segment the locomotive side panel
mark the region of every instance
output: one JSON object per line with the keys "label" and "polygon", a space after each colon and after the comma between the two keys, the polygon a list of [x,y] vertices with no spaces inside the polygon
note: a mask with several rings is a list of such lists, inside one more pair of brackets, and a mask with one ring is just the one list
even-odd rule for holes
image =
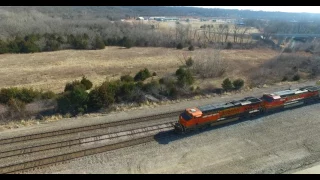
{"label": "locomotive side panel", "polygon": [[262,102],[257,103],[244,106],[243,107],[243,114],[242,112],[241,117],[247,117],[255,115],[260,114],[262,109],[262,103],[264,102],[260,101]]}
{"label": "locomotive side panel", "polygon": [[224,118],[233,117],[238,115],[239,116],[242,112],[243,114],[243,108],[239,107],[230,107],[232,108],[228,108],[223,110],[219,112],[220,116],[220,118]]}
{"label": "locomotive side panel", "polygon": [[205,115],[196,119],[197,123],[201,125],[202,124],[212,123],[218,120],[220,117],[219,113],[214,113],[216,114],[211,114]]}

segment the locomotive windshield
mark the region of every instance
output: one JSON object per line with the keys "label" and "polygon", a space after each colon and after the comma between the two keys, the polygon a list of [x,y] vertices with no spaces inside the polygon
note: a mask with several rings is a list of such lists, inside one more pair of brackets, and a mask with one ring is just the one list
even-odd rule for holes
{"label": "locomotive windshield", "polygon": [[191,117],[186,111],[182,113],[181,114],[181,115],[184,120],[188,120],[192,119],[192,115]]}

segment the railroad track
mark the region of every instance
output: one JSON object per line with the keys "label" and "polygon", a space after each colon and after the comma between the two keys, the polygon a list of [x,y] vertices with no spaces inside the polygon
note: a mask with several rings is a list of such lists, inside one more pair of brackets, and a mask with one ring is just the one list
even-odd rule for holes
{"label": "railroad track", "polygon": [[[112,139],[127,136],[132,136],[138,133],[142,132],[146,132],[158,126],[164,125],[162,124],[157,124],[159,125],[155,125],[144,127],[140,129],[132,129],[118,132],[114,133],[105,133],[93,136],[90,136],[86,137],[67,140],[57,142],[41,144],[41,145],[23,147],[23,148],[12,149],[3,151],[0,151],[0,159],[15,156],[19,156],[37,152],[48,150],[59,149],[59,148],[68,147],[87,144],[96,142],[97,141],[109,140]],[[171,126],[173,126],[173,122],[171,123],[167,123]]]}
{"label": "railroad track", "polygon": [[75,133],[88,131],[105,128],[118,126],[123,125],[130,124],[147,121],[165,118],[172,117],[176,117],[183,111],[175,111],[173,112],[172,112],[160,114],[148,116],[129,119],[114,122],[104,123],[99,124],[80,127],[78,127],[66,129],[54,131],[35,134],[33,134],[22,136],[3,139],[0,139],[0,145],[8,144],[13,143],[37,139],[50,137]]}
{"label": "railroad track", "polygon": [[129,138],[122,141],[103,145],[98,147],[92,147],[90,148],[77,150],[73,152],[66,153],[62,153],[58,155],[37,159],[9,164],[0,167],[0,172],[1,174],[22,172],[34,169],[42,168],[56,164],[62,163],[73,159],[86,156],[108,151],[140,144],[152,141],[154,140],[154,135],[160,132],[169,131],[173,129],[173,122],[161,124],[119,132],[107,134],[103,136],[97,137],[85,138],[76,140],[72,140],[68,142],[54,143],[35,147],[31,147],[27,150],[28,149],[22,149],[14,151],[10,155],[10,152],[1,152],[3,158],[6,157],[19,156],[25,154],[24,152],[28,151],[28,153],[31,153],[56,149],[60,149],[64,147],[68,147],[71,145],[76,145],[88,143],[93,143],[99,141],[104,141],[106,143],[114,139],[118,139],[126,137]]}
{"label": "railroad track", "polygon": [[[64,163],[70,160],[77,158],[126,147],[127,147],[153,141],[155,133],[172,130],[174,121],[151,126],[112,133],[102,134],[95,136],[84,137],[75,139],[67,140],[22,148],[15,149],[7,151],[0,151],[0,173],[17,173],[45,167],[60,163]],[[145,117],[126,120],[116,122],[93,125],[93,126],[98,128],[92,128],[92,126],[87,126],[71,129],[67,129],[67,133],[63,130],[57,131],[57,135],[52,135],[50,136],[43,133],[44,137],[31,138],[27,138],[27,140],[36,139],[74,133],[81,132],[79,129],[83,128],[83,131],[93,130],[97,129],[141,122],[154,120],[167,117],[176,116],[180,111],[178,112],[173,112]],[[86,147],[87,149],[80,147],[72,152],[68,151],[61,151],[62,147],[66,149],[72,146],[79,146],[96,142],[103,142],[104,144],[98,147]],[[51,150],[55,152],[58,148],[61,153],[44,157],[39,157],[33,154],[35,153],[40,152],[46,153]],[[1,159],[9,158],[14,157],[17,159],[21,156],[21,160],[17,161],[7,161],[12,163],[1,163]],[[23,155],[32,155],[32,159],[23,160]],[[122,138],[127,137],[120,142],[111,141],[113,140]],[[24,136],[35,136],[36,134]],[[21,142],[17,140],[13,142]],[[164,133],[167,135],[170,133]],[[221,123],[216,123],[217,125]]]}
{"label": "railroad track", "polygon": [[[34,146],[30,146],[24,147],[18,146],[13,149],[0,150],[0,159],[19,158],[23,159],[23,156],[30,155],[41,152],[54,151],[58,149],[67,148],[74,146],[89,145],[90,143],[112,141],[112,139],[117,139],[130,136],[133,137],[137,135],[154,131],[158,132],[163,129],[168,130],[172,129],[173,122],[155,125],[138,129],[134,129],[113,133],[107,133],[96,135],[60,141],[52,143],[38,144]],[[110,127],[120,126],[142,122],[153,121],[159,119],[171,117],[176,117],[181,111],[172,112],[148,116],[129,119],[108,123],[103,123],[94,125],[72,128],[54,131],[9,138],[4,139],[0,139],[0,145],[14,145],[21,142],[27,144],[24,142],[34,141],[39,139],[46,140],[45,138],[54,138],[66,135],[83,132],[87,132]],[[20,161],[15,164],[9,164],[0,167],[0,173],[10,173],[27,169],[50,165],[59,162],[64,162],[68,160],[84,156],[115,149],[128,146],[142,143],[146,141],[140,140],[130,140],[123,142],[110,144],[100,147],[96,147],[92,149],[83,150],[55,156],[43,158],[39,160],[28,160],[24,162]],[[138,139],[147,139],[138,137]],[[152,134],[149,139],[153,137]],[[0,164],[6,164],[5,162]]]}

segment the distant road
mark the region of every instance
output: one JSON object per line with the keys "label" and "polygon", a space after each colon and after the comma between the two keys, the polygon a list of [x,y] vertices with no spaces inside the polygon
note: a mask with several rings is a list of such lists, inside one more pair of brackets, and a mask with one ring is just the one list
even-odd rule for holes
{"label": "distant road", "polygon": [[[304,37],[308,38],[309,37],[320,37],[320,34],[284,34],[280,33],[278,34],[272,34],[273,37],[302,37],[300,38]],[[251,36],[259,36],[264,35],[264,33],[251,33]]]}

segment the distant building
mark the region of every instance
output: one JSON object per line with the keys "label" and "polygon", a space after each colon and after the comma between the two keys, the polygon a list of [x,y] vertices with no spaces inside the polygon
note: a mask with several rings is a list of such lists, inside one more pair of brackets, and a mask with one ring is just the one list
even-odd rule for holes
{"label": "distant building", "polygon": [[155,17],[154,20],[159,21],[164,21],[165,17]]}
{"label": "distant building", "polygon": [[178,21],[179,19],[180,18],[172,17],[167,17],[169,18],[164,18],[163,21]]}
{"label": "distant building", "polygon": [[149,17],[149,20],[154,20],[161,21],[166,18],[164,17]]}
{"label": "distant building", "polygon": [[213,17],[212,20],[212,22],[225,23],[235,23],[236,21],[237,20],[232,18],[226,17]]}
{"label": "distant building", "polygon": [[239,22],[235,22],[236,25],[241,26],[245,26],[245,23],[240,21],[241,22],[237,21]]}
{"label": "distant building", "polygon": [[147,19],[151,20],[162,21],[179,21],[179,18],[173,17],[150,17]]}
{"label": "distant building", "polygon": [[189,18],[185,20],[188,22],[193,21],[201,21],[198,19],[193,18]]}

